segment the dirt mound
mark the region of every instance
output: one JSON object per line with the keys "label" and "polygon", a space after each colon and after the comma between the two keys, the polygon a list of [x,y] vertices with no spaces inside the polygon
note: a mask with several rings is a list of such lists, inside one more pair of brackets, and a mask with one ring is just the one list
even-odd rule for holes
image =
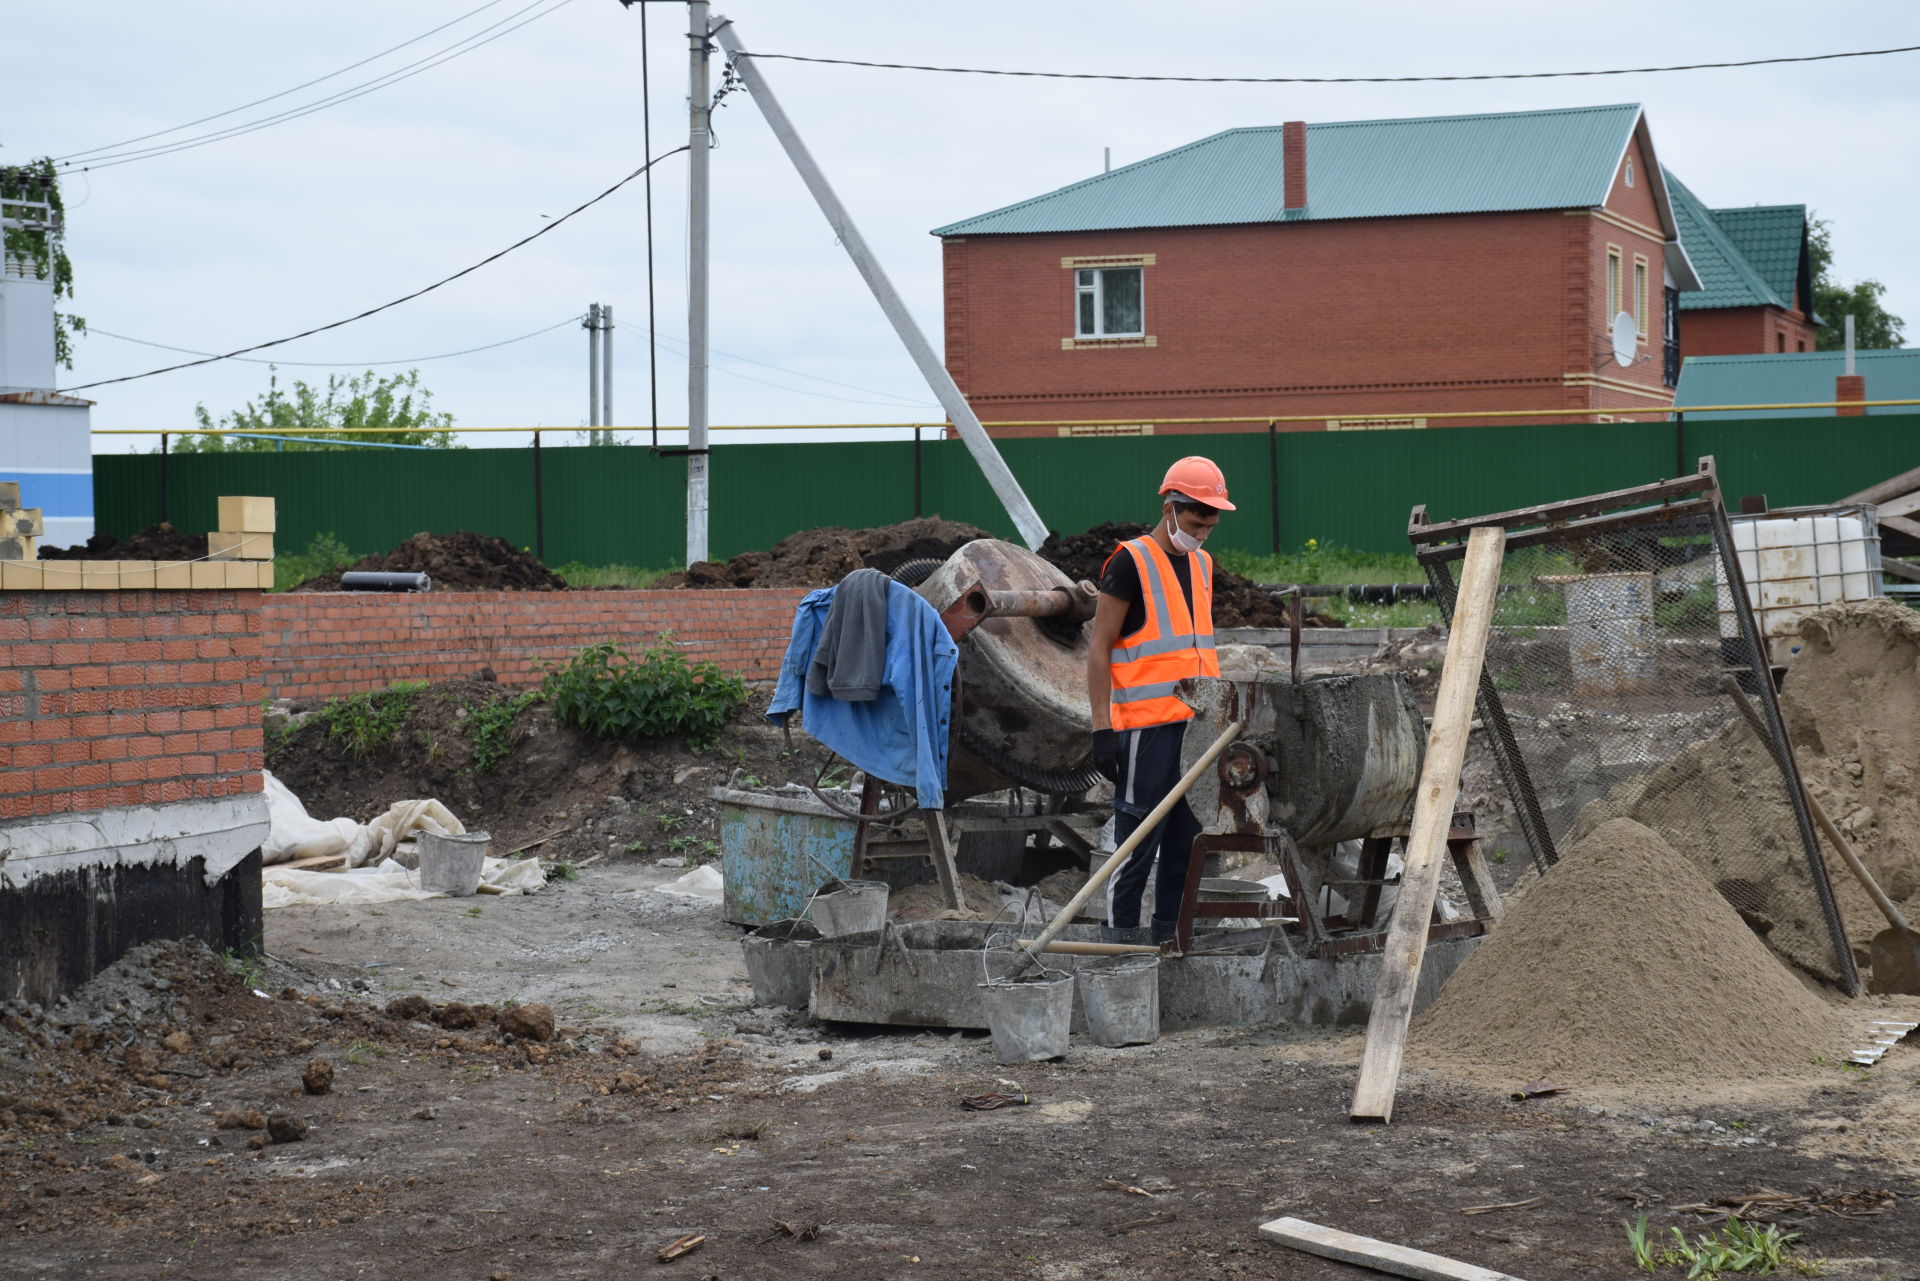
{"label": "dirt mound", "polygon": [[462,531],[445,535],[417,533],[386,554],[366,557],[354,564],[307,579],[290,590],[299,591],[338,591],[341,573],[359,571],[424,572],[431,577],[434,590],[510,590],[543,591],[567,590],[567,583],[530,554],[497,537]]}
{"label": "dirt mound", "polygon": [[1497,929],[1452,977],[1433,1006],[1415,1021],[1409,1049],[1411,1060],[1441,1072],[1458,1072],[1511,1085],[1543,1077],[1563,1086],[1658,1087],[1780,1076],[1805,1069],[1814,1057],[1836,1058],[1849,1048],[1850,1022],[1804,986],[1772,955],[1693,865],[1651,830],[1629,819],[1603,823],[1512,906]]}
{"label": "dirt mound", "polygon": [[65,548],[41,547],[38,556],[44,560],[104,560],[108,559],[182,561],[204,558],[208,552],[208,540],[206,534],[188,534],[176,531],[170,523],[163,522],[147,528],[124,540],[111,533],[97,532],[84,543]]}
{"label": "dirt mound", "polygon": [[778,542],[770,551],[747,551],[723,563],[704,561],[662,578],[654,585],[659,588],[725,588],[822,587],[835,585],[848,574],[863,567],[889,573],[915,559],[945,559],[964,544],[992,535],[978,527],[934,516],[881,527],[852,530],[839,527],[823,527],[799,531]]}
{"label": "dirt mound", "polygon": [[[1083,533],[1067,536],[1052,531],[1038,553],[1076,581],[1083,579],[1098,582],[1107,559],[1120,543],[1148,533],[1147,525],[1118,522],[1099,525]],[[1214,627],[1286,628],[1287,608],[1254,582],[1220,567],[1216,561],[1213,613]],[[1302,622],[1308,626],[1345,626],[1340,620],[1311,613]]]}

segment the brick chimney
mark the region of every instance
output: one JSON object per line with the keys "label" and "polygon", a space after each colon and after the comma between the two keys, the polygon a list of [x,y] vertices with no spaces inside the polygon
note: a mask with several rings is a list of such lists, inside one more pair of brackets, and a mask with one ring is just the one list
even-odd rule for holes
{"label": "brick chimney", "polygon": [[1307,129],[1304,121],[1283,122],[1284,208],[1289,211],[1306,209],[1308,203],[1307,182]]}
{"label": "brick chimney", "polygon": [[[1843,402],[1852,401],[1861,402],[1866,399],[1865,379],[1863,375],[1853,374],[1843,374],[1836,376],[1835,400]],[[1843,404],[1835,409],[1836,416],[1863,416],[1865,412],[1864,404]]]}

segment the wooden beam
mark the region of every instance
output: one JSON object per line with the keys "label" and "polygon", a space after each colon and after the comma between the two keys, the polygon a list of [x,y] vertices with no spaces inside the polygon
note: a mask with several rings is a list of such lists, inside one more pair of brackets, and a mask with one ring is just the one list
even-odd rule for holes
{"label": "wooden beam", "polygon": [[1472,914],[1478,919],[1497,922],[1503,917],[1504,909],[1497,888],[1478,839],[1465,840],[1449,840],[1449,846]]}
{"label": "wooden beam", "polygon": [[1630,506],[1654,504],[1687,495],[1697,495],[1713,487],[1713,478],[1705,473],[1555,503],[1442,522],[1409,524],[1409,540],[1418,543],[1445,542],[1476,528],[1495,526],[1507,528],[1540,524],[1557,524]]}
{"label": "wooden beam", "polygon": [[1323,1226],[1285,1216],[1260,1225],[1258,1232],[1280,1243],[1305,1252],[1394,1275],[1425,1281],[1519,1281],[1509,1274]]}
{"label": "wooden beam", "polygon": [[1920,466],[1907,471],[1841,499],[1840,503],[1879,503],[1920,488]]}
{"label": "wooden beam", "polygon": [[1920,582],[1920,563],[1911,562],[1883,556],[1881,567],[1883,572],[1909,581]]}
{"label": "wooden beam", "polygon": [[1382,956],[1359,1077],[1350,1111],[1352,1121],[1383,1122],[1390,1120],[1415,995],[1454,808],[1500,580],[1506,537],[1504,529],[1478,528],[1470,534],[1409,835],[1405,845],[1403,873]]}
{"label": "wooden beam", "polygon": [[1880,526],[1885,529],[1891,529],[1920,540],[1920,523],[1902,516],[1892,516],[1882,515],[1877,518]]}
{"label": "wooden beam", "polygon": [[967,906],[964,893],[959,884],[955,856],[954,844],[945,825],[943,811],[924,808],[921,813],[927,835],[931,858],[942,894],[948,908],[958,911],[965,911]]}
{"label": "wooden beam", "polygon": [[1906,516],[1920,511],[1920,490],[1877,504],[1877,513],[1882,518],[1889,516]]}

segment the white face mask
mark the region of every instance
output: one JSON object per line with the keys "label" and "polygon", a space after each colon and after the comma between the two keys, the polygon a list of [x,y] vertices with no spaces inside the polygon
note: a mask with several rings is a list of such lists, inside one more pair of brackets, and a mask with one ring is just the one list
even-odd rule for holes
{"label": "white face mask", "polygon": [[1202,549],[1206,536],[1196,537],[1187,533],[1178,526],[1174,517],[1170,516],[1167,521],[1169,539],[1175,549],[1184,554],[1190,554]]}

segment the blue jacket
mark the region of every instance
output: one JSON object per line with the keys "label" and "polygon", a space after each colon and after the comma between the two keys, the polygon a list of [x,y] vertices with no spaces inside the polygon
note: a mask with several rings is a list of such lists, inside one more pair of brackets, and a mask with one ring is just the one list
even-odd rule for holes
{"label": "blue jacket", "polygon": [[935,609],[915,592],[898,582],[890,584],[887,599],[884,686],[873,701],[845,702],[809,693],[806,678],[836,589],[826,588],[809,593],[798,605],[776,690],[766,716],[780,726],[797,707],[807,733],[860,769],[884,781],[915,788],[921,808],[943,808],[946,788],[952,693],[958,650]]}

